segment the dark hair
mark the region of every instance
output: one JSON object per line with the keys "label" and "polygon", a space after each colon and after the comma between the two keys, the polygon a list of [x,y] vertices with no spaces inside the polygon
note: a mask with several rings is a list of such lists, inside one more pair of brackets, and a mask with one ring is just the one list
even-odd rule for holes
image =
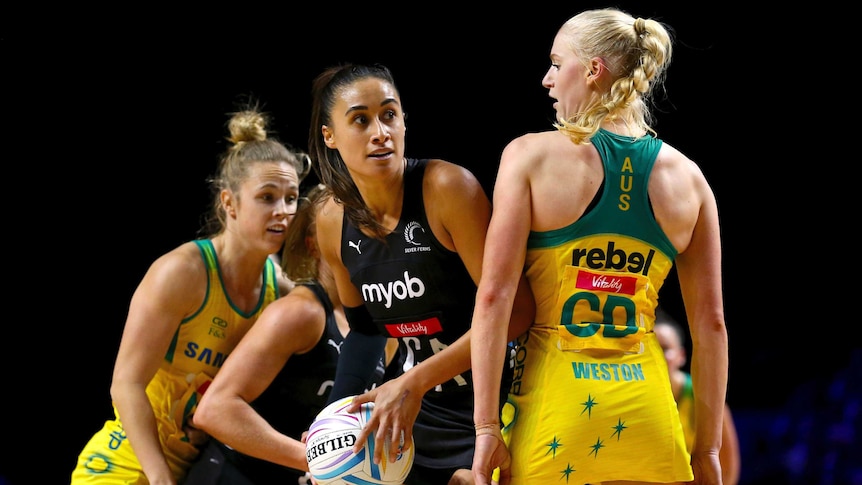
{"label": "dark hair", "polygon": [[300,198],[298,210],[288,226],[286,237],[282,252],[281,265],[285,274],[291,281],[298,283],[316,280],[318,276],[319,258],[314,255],[307,245],[306,238],[311,236],[316,238],[315,225],[319,207],[329,194],[328,189],[321,183],[310,188],[304,197]]}
{"label": "dark hair", "polygon": [[270,121],[268,115],[262,112],[257,104],[250,104],[249,106],[232,114],[228,124],[230,136],[226,139],[232,143],[220,158],[217,173],[209,179],[214,196],[210,214],[205,220],[199,234],[203,237],[212,237],[222,233],[226,226],[226,215],[220,199],[220,190],[227,189],[238,194],[241,183],[248,177],[250,166],[255,163],[287,162],[295,168],[300,183],[311,170],[311,158],[305,153],[288,146],[268,135],[267,125]]}
{"label": "dark hair", "polygon": [[376,219],[366,204],[354,182],[339,152],[326,146],[323,140],[321,129],[323,125],[332,125],[332,111],[337,98],[346,87],[366,78],[377,78],[391,85],[398,92],[393,76],[388,68],[379,64],[364,65],[348,63],[327,68],[314,79],[312,86],[312,101],[311,120],[309,128],[308,148],[314,159],[319,162],[314,166],[319,180],[331,189],[336,201],[343,205],[345,213],[352,224],[361,229],[366,228],[375,236],[382,239],[387,232]]}

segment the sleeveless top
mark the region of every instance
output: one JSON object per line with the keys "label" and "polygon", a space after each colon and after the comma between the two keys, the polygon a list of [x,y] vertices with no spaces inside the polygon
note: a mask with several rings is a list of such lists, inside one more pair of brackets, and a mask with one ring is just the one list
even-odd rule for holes
{"label": "sleeveless top", "polygon": [[[643,137],[636,141],[601,129],[592,140],[605,165],[605,180],[595,208],[567,227],[545,232],[530,232],[526,262],[528,279],[536,296],[537,313],[535,325],[555,327],[566,324],[563,345],[586,348],[593,346],[627,349],[638,342],[645,331],[651,331],[658,294],[677,254],[675,249],[654,218],[647,194],[649,176],[662,142],[654,137]],[[650,326],[638,328],[640,315],[651,318],[642,323]],[[623,328],[598,327],[604,324],[616,325]]]}
{"label": "sleeveless top", "polygon": [[247,313],[236,307],[224,289],[220,267],[212,242],[208,239],[194,241],[200,250],[207,267],[207,291],[204,302],[196,312],[181,322],[166,354],[162,367],[176,373],[189,374],[205,373],[213,377],[231,352],[268,304],[279,296],[274,262],[267,258],[263,278],[263,287],[257,305]]}
{"label": "sleeveless top", "polygon": [[[346,215],[343,219],[341,251],[343,263],[348,270],[353,284],[358,288],[380,334],[399,339],[399,360],[404,372],[447,347],[469,330],[477,288],[457,252],[450,251],[436,239],[427,220],[423,197],[422,181],[428,160],[408,159],[404,176],[404,197],[402,213],[395,229],[381,241],[364,234],[351,223]],[[467,371],[425,393],[422,406],[414,427],[415,463],[434,468],[444,468],[465,463],[468,468],[472,462],[474,435],[472,416],[473,389],[471,372]]]}
{"label": "sleeveless top", "polygon": [[[156,419],[159,436],[169,465],[177,480],[182,480],[200,450],[191,444],[183,430],[194,411],[201,397],[227,357],[267,305],[279,297],[275,263],[267,259],[262,275],[262,287],[257,305],[246,313],[233,304],[224,289],[217,255],[211,241],[205,239],[193,241],[199,249],[207,270],[207,290],[204,300],[198,310],[179,324],[163,362],[146,389]],[[139,462],[126,437],[119,414],[114,406],[114,419],[105,422],[103,428],[93,435],[78,457],[78,463],[72,475],[72,483],[135,483],[143,479],[144,475]]]}
{"label": "sleeveless top", "polygon": [[[262,276],[263,284],[257,306],[246,312],[236,307],[225,290],[218,258],[211,240],[201,239],[193,242],[198,246],[207,268],[207,291],[203,303],[194,314],[182,320],[171,342],[160,370],[149,384],[147,390],[152,400],[164,399],[156,395],[168,387],[166,373],[189,383],[191,387],[174,408],[174,417],[182,429],[195,409],[202,394],[230,353],[255,322],[266,306],[279,297],[275,263],[267,258]],[[156,394],[150,393],[155,388]]]}
{"label": "sleeveless top", "polygon": [[666,481],[691,481],[693,476],[663,353],[653,331],[659,291],[672,267],[677,252],[654,218],[648,196],[648,181],[662,142],[651,136],[636,138],[617,135],[602,129],[591,139],[604,164],[604,180],[594,207],[569,226],[528,235],[525,271],[536,300],[536,319],[529,331],[518,339],[514,378],[503,414],[504,436],[512,454],[512,485],[555,482],[592,483],[615,480]]}

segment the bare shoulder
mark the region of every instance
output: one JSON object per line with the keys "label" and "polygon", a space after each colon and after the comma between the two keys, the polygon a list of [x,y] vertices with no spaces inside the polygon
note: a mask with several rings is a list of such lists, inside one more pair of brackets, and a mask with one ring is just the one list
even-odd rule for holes
{"label": "bare shoulder", "polygon": [[153,302],[158,301],[175,308],[183,308],[187,311],[197,307],[206,292],[207,284],[207,276],[206,267],[199,248],[194,242],[186,242],[156,259],[150,266],[136,291],[140,297]]}
{"label": "bare shoulder", "polygon": [[555,163],[562,159],[569,160],[575,160],[587,157],[593,157],[593,153],[597,153],[592,144],[576,145],[565,135],[556,130],[539,132],[526,133],[510,141],[503,150],[501,164],[511,165],[515,164],[530,168],[529,172],[534,172],[545,162]]}
{"label": "bare shoulder", "polygon": [[513,204],[518,194],[529,194],[532,211],[532,229],[539,231],[554,229],[570,224],[580,217],[597,191],[604,176],[602,162],[597,150],[591,143],[577,145],[566,135],[556,130],[525,134],[511,141],[506,147],[501,158],[495,192],[495,198],[499,188],[503,191],[513,194]]}
{"label": "bare shoulder", "polygon": [[187,276],[204,275],[206,270],[203,258],[199,247],[194,242],[189,241],[164,254],[155,260],[149,268],[148,275],[167,278],[183,278]]}
{"label": "bare shoulder", "polygon": [[330,195],[325,200],[321,201],[321,205],[316,220],[316,224],[318,229],[322,228],[328,232],[329,230],[340,226],[344,212],[344,208],[342,204],[338,203],[336,199]]}
{"label": "bare shoulder", "polygon": [[543,147],[547,147],[547,143],[552,142],[556,137],[552,136],[552,132],[535,132],[521,135],[511,140],[505,147],[503,151],[504,156],[507,154],[515,153],[522,156],[527,153],[541,154]]}
{"label": "bare shoulder", "polygon": [[265,321],[270,321],[280,329],[277,333],[287,336],[298,334],[304,334],[311,326],[311,335],[319,335],[320,323],[324,323],[325,315],[324,308],[312,290],[306,286],[298,284],[288,294],[269,304],[264,311],[266,317]]}
{"label": "bare shoulder", "polygon": [[[491,202],[483,187],[473,173],[464,167],[439,159],[429,161],[423,181],[423,199],[427,217],[431,230],[440,243],[452,251],[457,251],[463,260],[469,259],[471,252],[469,247],[470,243],[483,243],[491,212]],[[481,251],[477,259],[481,261]]]}
{"label": "bare shoulder", "polygon": [[324,316],[325,311],[323,306],[313,290],[307,286],[302,284],[297,284],[285,297],[278,300],[279,304],[277,311],[281,312],[289,320],[290,318],[304,320],[312,319]]}
{"label": "bare shoulder", "polygon": [[340,217],[343,213],[343,207],[335,198],[332,194],[328,194],[320,203],[320,207],[318,217]]}
{"label": "bare shoulder", "polygon": [[474,173],[465,167],[442,159],[431,159],[428,163],[423,181],[423,192],[434,196],[436,200],[442,200],[460,199],[464,197],[471,198],[485,195],[482,186]]}
{"label": "bare shoulder", "polygon": [[340,258],[340,243],[342,232],[342,223],[344,215],[344,206],[338,203],[332,195],[328,195],[326,199],[322,201],[316,218],[315,225],[317,232],[317,241],[323,255],[328,256],[331,264]]}
{"label": "bare shoulder", "polygon": [[306,353],[318,343],[324,330],[326,317],[324,308],[308,288],[299,284],[286,295],[279,298],[268,305],[263,311],[237,348],[237,355],[250,352],[265,356],[269,359],[280,356],[287,360],[291,355]]}
{"label": "bare shoulder", "polygon": [[[525,194],[534,190],[543,191],[545,185],[555,186],[559,183],[557,169],[559,165],[555,166],[552,160],[560,160],[562,156],[552,156],[553,153],[561,153],[566,149],[565,144],[570,148],[573,144],[557,132],[546,131],[526,133],[511,140],[504,148],[500,157],[495,184],[494,196],[505,195]],[[551,181],[547,184],[544,180]]]}
{"label": "bare shoulder", "polygon": [[664,142],[656,160],[656,169],[666,171],[670,171],[677,176],[694,177],[703,177],[703,174],[698,164],[677,148],[665,142]]}
{"label": "bare shoulder", "polygon": [[477,184],[478,180],[472,172],[464,166],[448,161],[441,159],[430,159],[426,167],[425,176],[425,180],[440,185],[468,185]]}
{"label": "bare shoulder", "polygon": [[703,172],[696,162],[668,143],[663,143],[656,160],[650,179],[650,197],[666,195],[674,198],[690,196],[694,194],[702,193],[709,188]]}
{"label": "bare shoulder", "polygon": [[575,146],[567,136],[557,130],[548,130],[546,131],[525,133],[513,139],[508,143],[506,148],[512,147],[517,148],[528,148],[539,151],[548,150],[553,150],[565,146]]}
{"label": "bare shoulder", "polygon": [[684,252],[689,246],[694,230],[706,208],[710,211],[715,207],[714,195],[701,169],[694,161],[672,146],[664,143],[658,155],[649,180],[648,187],[649,197],[655,217],[665,233],[680,253]]}

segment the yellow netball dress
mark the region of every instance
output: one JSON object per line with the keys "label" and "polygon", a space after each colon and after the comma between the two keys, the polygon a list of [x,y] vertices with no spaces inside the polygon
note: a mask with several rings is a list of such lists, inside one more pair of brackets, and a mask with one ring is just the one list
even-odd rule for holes
{"label": "yellow netball dress", "polygon": [[678,399],[677,404],[680,418],[686,439],[685,439],[688,452],[693,450],[696,425],[694,406],[693,384],[689,373],[684,373],[685,380]]}
{"label": "yellow netball dress", "polygon": [[[247,313],[238,310],[224,291],[217,256],[210,240],[196,240],[208,270],[208,289],[205,300],[197,312],[183,321],[178,328],[162,365],[146,389],[155,413],[161,443],[171,469],[180,480],[198,454],[198,449],[189,442],[183,428],[195,409],[200,397],[225,360],[265,307],[279,296],[274,263],[268,259],[264,271],[264,290],[255,309]],[[114,407],[115,419],[107,421],[102,429],[93,436],[79,455],[77,465],[72,474],[71,484],[97,483],[102,484],[144,484],[148,482],[124,432],[120,417]]]}
{"label": "yellow netball dress", "polygon": [[513,457],[512,484],[562,483],[581,484],[611,480],[690,481],[693,476],[663,353],[652,331],[659,291],[672,266],[676,251],[653,217],[647,195],[647,182],[662,141],[650,136],[635,139],[600,130],[592,140],[603,160],[605,179],[595,207],[570,226],[529,235],[526,259],[527,276],[537,300],[536,323],[519,339],[514,383],[503,411],[504,435]]}

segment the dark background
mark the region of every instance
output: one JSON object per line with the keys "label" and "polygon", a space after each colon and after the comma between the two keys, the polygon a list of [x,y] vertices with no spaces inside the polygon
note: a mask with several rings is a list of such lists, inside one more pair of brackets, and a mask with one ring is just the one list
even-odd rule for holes
{"label": "dark background", "polygon": [[[7,332],[8,418],[3,435],[20,437],[0,461],[0,474],[15,484],[67,482],[80,448],[111,414],[109,388],[112,368],[131,294],[152,260],[195,236],[211,199],[207,182],[226,143],[228,115],[250,97],[261,101],[280,140],[303,149],[307,146],[311,80],[322,68],[341,61],[382,62],[393,70],[408,117],[407,156],[444,158],[472,169],[491,193],[500,152],[508,140],[526,132],[549,129],[555,112],[541,81],[549,65],[548,52],[559,25],[580,10],[608,5],[594,2],[566,5],[559,2],[488,8],[429,3],[404,6],[366,2],[348,9],[324,4],[272,9],[232,5],[230,11],[186,12],[146,9],[53,11],[6,17],[0,41],[7,83],[5,123],[17,137],[7,136],[7,192],[22,205],[7,211],[13,249],[13,298],[7,302],[16,325]],[[718,199],[723,231],[726,311],[731,353],[728,395],[742,441],[744,483],[862,483],[857,437],[859,430],[859,346],[843,337],[829,308],[842,306],[809,291],[832,285],[815,263],[841,257],[801,237],[824,224],[807,215],[812,201],[828,203],[816,170],[796,171],[787,167],[811,161],[809,140],[798,134],[807,121],[791,104],[784,73],[798,71],[799,55],[765,33],[787,23],[782,11],[756,15],[727,5],[617,2],[615,6],[671,24],[677,41],[664,92],[656,93],[657,133],[700,164]],[[661,300],[674,317],[685,319],[675,279],[667,281]]]}

